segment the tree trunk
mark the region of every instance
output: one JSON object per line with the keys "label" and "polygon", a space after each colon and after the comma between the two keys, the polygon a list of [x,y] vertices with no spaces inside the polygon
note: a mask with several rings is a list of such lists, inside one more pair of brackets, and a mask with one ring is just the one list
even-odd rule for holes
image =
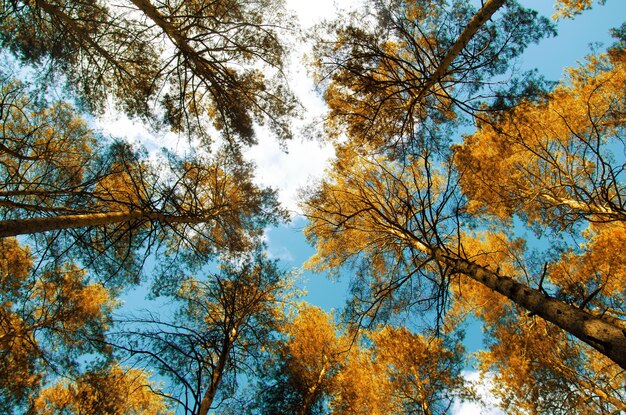
{"label": "tree trunk", "polygon": [[501,276],[496,273],[465,259],[446,254],[440,250],[434,249],[432,253],[434,258],[449,267],[453,272],[463,274],[493,290],[503,295],[521,307],[542,318],[552,323],[586,343],[615,362],[621,367],[626,369],[626,330],[622,329],[600,317],[592,314],[572,305],[548,296],[537,290],[515,281],[512,278]]}
{"label": "tree trunk", "polygon": [[74,228],[98,226],[122,222],[126,222],[140,219],[145,216],[144,212],[137,210],[111,212],[65,215],[45,217],[7,220],[0,221],[0,237],[4,237],[37,233],[47,231]]}
{"label": "tree trunk", "polygon": [[227,333],[221,350],[217,366],[213,370],[211,381],[209,387],[203,396],[197,415],[208,415],[208,412],[213,402],[225,370],[228,359],[228,356],[232,347],[232,342],[229,333]]}
{"label": "tree trunk", "polygon": [[328,357],[323,353],[323,364],[316,381],[312,386],[307,389],[301,406],[298,411],[298,415],[306,415],[310,412],[311,406],[315,403],[314,399],[317,392],[326,374],[327,370]]}
{"label": "tree trunk", "polygon": [[163,32],[172,42],[181,53],[189,60],[196,75],[211,82],[211,86],[215,87],[219,87],[215,79],[210,62],[202,58],[200,53],[191,46],[188,41],[173,24],[169,22],[149,0],[130,0],[134,5],[159,27]]}
{"label": "tree trunk", "polygon": [[447,52],[435,70],[433,74],[429,76],[425,83],[421,87],[415,101],[419,101],[430,89],[444,77],[450,65],[475,34],[507,0],[488,0],[472,18],[454,43]]}
{"label": "tree trunk", "polygon": [[74,214],[34,218],[17,219],[0,221],[0,238],[11,236],[30,234],[53,230],[99,226],[141,220],[173,224],[177,223],[194,224],[207,223],[217,219],[220,215],[220,208],[215,208],[211,211],[194,214],[185,214],[173,215],[164,213],[138,210],[132,210],[98,213]]}

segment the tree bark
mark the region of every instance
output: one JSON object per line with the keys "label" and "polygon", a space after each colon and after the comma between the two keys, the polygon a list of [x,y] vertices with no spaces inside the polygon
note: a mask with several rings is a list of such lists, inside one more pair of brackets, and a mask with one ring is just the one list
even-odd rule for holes
{"label": "tree bark", "polygon": [[542,318],[554,324],[597,350],[615,362],[622,368],[626,369],[626,330],[575,306],[548,296],[537,290],[515,281],[509,277],[501,276],[485,267],[476,264],[463,258],[451,256],[438,249],[433,249],[432,254],[435,259],[449,267],[455,273],[463,274],[493,290],[503,295],[521,307]]}
{"label": "tree bark", "polygon": [[0,237],[5,237],[37,233],[47,231],[74,228],[98,226],[141,219],[145,214],[139,210],[131,210],[129,211],[124,211],[101,213],[96,213],[65,215],[45,217],[8,220],[0,221]]}
{"label": "tree bark", "polygon": [[7,220],[0,221],[0,238],[4,237],[30,234],[54,230],[99,226],[141,220],[165,223],[185,223],[192,224],[205,223],[215,219],[219,214],[217,210],[211,214],[185,215],[172,215],[156,212],[148,212],[140,210],[133,210],[98,213],[76,214],[63,215],[44,217]]}
{"label": "tree bark", "polygon": [[211,407],[219,386],[228,361],[228,356],[232,347],[232,341],[229,333],[227,333],[221,350],[217,366],[213,370],[211,381],[209,387],[203,396],[197,415],[208,415],[208,412]]}
{"label": "tree bark", "polygon": [[176,47],[189,61],[192,65],[192,69],[196,75],[210,82],[210,86],[217,89],[221,88],[215,78],[214,71],[216,70],[210,62],[202,58],[200,54],[190,45],[188,41],[173,24],[169,22],[149,0],[131,0],[134,5],[159,27],[163,32],[172,42]]}

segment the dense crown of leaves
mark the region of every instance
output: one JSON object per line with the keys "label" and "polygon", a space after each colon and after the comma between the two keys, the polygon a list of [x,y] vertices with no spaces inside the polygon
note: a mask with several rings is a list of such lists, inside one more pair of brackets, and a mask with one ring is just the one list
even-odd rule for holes
{"label": "dense crown of leaves", "polygon": [[291,137],[289,120],[297,111],[297,104],[282,74],[285,51],[280,33],[288,28],[287,17],[283,15],[280,2],[263,0],[247,1],[230,0],[210,1],[167,0],[163,1],[133,0],[132,6],[118,1],[80,1],[48,0],[26,1],[3,0],[0,5],[0,44],[24,62],[35,65],[50,74],[65,76],[70,87],[82,97],[89,110],[102,111],[109,97],[113,97],[121,109],[129,115],[155,120],[160,118],[173,130],[186,130],[191,135],[211,142],[208,126],[212,124],[232,143],[254,143],[254,123],[266,123],[283,140]]}
{"label": "dense crown of leaves", "polygon": [[261,413],[274,414],[381,414],[390,415],[412,413],[427,415],[448,413],[453,400],[473,400],[473,394],[461,376],[462,348],[452,337],[440,338],[427,338],[411,332],[407,328],[378,327],[374,330],[365,332],[361,341],[354,342],[333,321],[332,316],[313,306],[302,304],[292,321],[283,329],[286,340],[275,349],[270,359],[271,369],[261,384],[259,395],[256,399]]}
{"label": "dense crown of leaves", "polygon": [[[339,22],[324,28],[329,34],[319,38],[315,52],[314,66],[317,77],[324,89],[325,100],[330,109],[326,124],[327,134],[334,139],[345,133],[354,143],[371,142],[377,147],[425,146],[428,141],[446,140],[442,124],[456,121],[460,115],[482,113],[486,98],[491,94],[494,101],[502,100],[504,92],[488,90],[494,76],[508,72],[511,60],[515,59],[529,43],[536,42],[553,31],[549,22],[534,11],[523,8],[513,1],[501,2],[490,0],[484,8],[490,7],[490,14],[502,7],[502,12],[475,28],[476,34],[468,35],[466,26],[471,23],[477,10],[466,1],[446,2],[434,0],[425,2],[403,1],[386,1],[374,2],[375,6],[371,15],[359,15],[346,22]],[[454,56],[449,51],[459,43],[463,45]],[[364,20],[373,22],[366,26],[360,24]]]}
{"label": "dense crown of leaves", "polygon": [[285,320],[285,308],[293,293],[293,279],[259,249],[252,253],[235,257],[223,261],[218,272],[202,278],[189,277],[180,283],[169,296],[176,305],[173,318],[153,313],[143,316],[127,318],[119,322],[118,328],[110,334],[112,344],[128,360],[149,370],[155,370],[170,381],[158,392],[171,403],[178,406],[184,413],[204,415],[228,402],[236,390],[238,375],[259,376],[256,368],[263,350],[271,348],[275,341],[275,333]]}
{"label": "dense crown of leaves", "polygon": [[0,226],[4,235],[32,233],[47,258],[58,260],[65,255],[76,257],[104,281],[113,278],[108,285],[113,287],[125,279],[136,280],[145,257],[152,250],[170,256],[175,254],[178,261],[194,266],[221,250],[236,252],[247,250],[266,226],[284,218],[273,190],[260,188],[253,184],[253,166],[235,153],[221,151],[212,156],[193,155],[182,157],[165,153],[155,161],[142,151],[120,141],[108,141],[89,128],[69,105],[62,103],[48,104],[39,102],[26,86],[14,81],[7,81],[2,87],[3,152],[0,156],[0,170],[3,178],[0,184]]}
{"label": "dense crown of leaves", "polygon": [[0,238],[0,408],[3,412],[12,413],[14,409],[26,406],[45,383],[49,376],[62,372],[69,376],[79,370],[79,357],[86,353],[106,353],[105,349],[89,339],[103,339],[110,322],[110,313],[114,304],[107,291],[100,284],[87,284],[85,272],[70,263],[47,267],[34,274],[32,257],[28,249],[23,247],[13,238]]}

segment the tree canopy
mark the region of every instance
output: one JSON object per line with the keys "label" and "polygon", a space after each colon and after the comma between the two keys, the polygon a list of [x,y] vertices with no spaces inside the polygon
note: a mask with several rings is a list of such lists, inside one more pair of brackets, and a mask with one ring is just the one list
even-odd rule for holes
{"label": "tree canopy", "polygon": [[[365,0],[356,9],[316,25],[304,34],[280,0],[181,0],[0,0],[0,412],[18,414],[300,414],[400,414],[441,415],[451,413],[463,402],[482,404],[482,386],[468,379],[467,368],[480,372],[501,410],[513,414],[616,414],[626,411],[626,174],[626,25],[610,29],[614,44],[594,49],[558,81],[543,79],[542,70],[518,70],[528,47],[556,34],[557,22],[576,18],[605,1],[557,0],[552,20],[516,0],[457,1]],[[245,150],[267,133],[285,148],[301,109],[288,83],[293,45],[312,47],[304,62],[327,107],[318,136],[335,150],[323,177],[300,191],[305,236],[315,251],[303,267],[350,283],[343,308],[329,311],[304,302],[299,270],[288,270],[273,251],[267,229],[290,220],[274,189],[265,186]],[[154,151],[98,130],[96,120],[114,110],[143,124],[154,134],[173,133],[185,138],[183,149]],[[485,344],[471,355],[467,350],[468,329],[481,325]]]}

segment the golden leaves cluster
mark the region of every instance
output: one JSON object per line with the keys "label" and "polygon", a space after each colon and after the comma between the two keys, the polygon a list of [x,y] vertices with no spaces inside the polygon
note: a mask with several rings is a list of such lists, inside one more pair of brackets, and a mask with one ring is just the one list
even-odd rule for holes
{"label": "golden leaves cluster", "polygon": [[164,397],[153,392],[154,384],[149,378],[150,374],[143,370],[121,366],[117,364],[111,364],[99,370],[88,371],[72,381],[62,381],[44,389],[34,402],[34,408],[40,415],[67,414],[96,414],[119,415],[160,415],[171,414],[165,401]]}
{"label": "golden leaves cluster", "polygon": [[49,373],[46,367],[53,355],[67,349],[70,355],[89,348],[89,340],[80,334],[99,336],[107,327],[110,312],[115,303],[106,289],[99,284],[88,284],[85,280],[85,272],[70,264],[46,270],[36,277],[33,274],[32,258],[27,248],[22,248],[14,238],[5,238],[0,241],[0,332],[0,353],[2,357],[0,367],[0,389],[19,402],[25,399],[28,394],[36,390]]}
{"label": "golden leaves cluster", "polygon": [[461,185],[470,202],[469,211],[489,213],[503,219],[521,211],[531,222],[563,227],[580,216],[593,220],[611,220],[622,217],[620,198],[619,166],[609,155],[613,152],[619,153],[625,144],[623,140],[625,106],[622,98],[626,81],[626,65],[622,59],[613,59],[606,54],[589,58],[587,65],[570,71],[569,82],[563,83],[540,102],[523,102],[496,121],[481,123],[476,133],[466,137],[463,145],[456,148],[455,159],[462,176]]}

